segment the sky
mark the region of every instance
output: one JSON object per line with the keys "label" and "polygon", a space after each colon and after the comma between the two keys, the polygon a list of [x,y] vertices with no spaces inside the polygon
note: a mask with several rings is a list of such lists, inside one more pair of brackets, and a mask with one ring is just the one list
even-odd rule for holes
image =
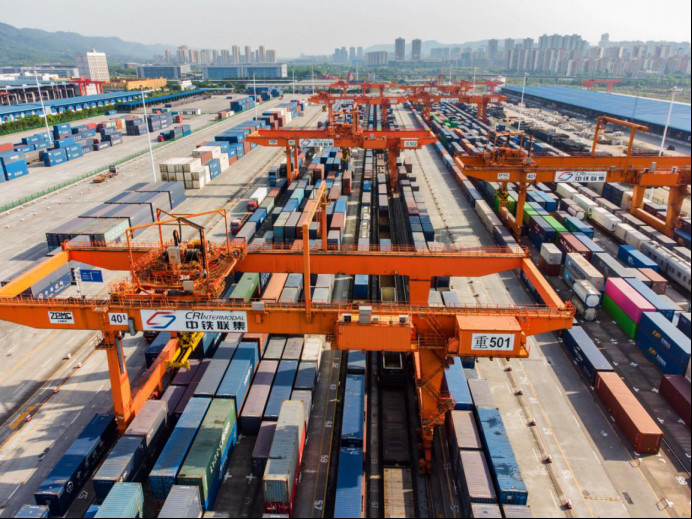
{"label": "sky", "polygon": [[348,0],[340,3],[321,0],[262,0],[258,2],[230,0],[117,0],[104,9],[103,4],[74,0],[18,2],[14,0],[0,0],[0,21],[22,28],[27,27],[55,31],[69,31],[91,36],[117,36],[127,41],[167,44],[173,47],[183,44],[193,48],[228,48],[235,44],[275,48],[280,57],[296,57],[301,54],[331,54],[335,47],[364,46],[393,42],[394,38],[433,40],[449,44],[493,38],[537,38],[542,34],[579,34],[594,45],[603,33],[610,33],[610,41],[627,40],[658,40],[691,41],[691,4],[689,0],[496,0],[491,1],[445,0],[419,1],[403,0]]}

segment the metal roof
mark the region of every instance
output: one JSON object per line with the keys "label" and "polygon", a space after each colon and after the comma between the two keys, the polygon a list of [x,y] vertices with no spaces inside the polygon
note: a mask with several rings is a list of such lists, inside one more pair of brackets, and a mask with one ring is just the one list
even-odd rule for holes
{"label": "metal roof", "polygon": [[[57,108],[75,105],[108,101],[112,101],[116,102],[121,99],[132,98],[136,96],[137,92],[117,91],[101,94],[91,95],[49,100],[44,100],[44,105],[48,108]],[[0,115],[18,114],[35,111],[40,111],[41,107],[40,103],[25,103],[13,105],[0,106]]]}
{"label": "metal roof", "polygon": [[[606,93],[573,88],[541,85],[526,87],[524,94],[595,111],[604,114],[653,125],[665,126],[670,105],[669,101],[648,98]],[[691,132],[691,108],[689,104],[679,103],[674,103],[669,127],[680,131]],[[504,86],[503,91],[521,94],[522,88],[514,86]]]}

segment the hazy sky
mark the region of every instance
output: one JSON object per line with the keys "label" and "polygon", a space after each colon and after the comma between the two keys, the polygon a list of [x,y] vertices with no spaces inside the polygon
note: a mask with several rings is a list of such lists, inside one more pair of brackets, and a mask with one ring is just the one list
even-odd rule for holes
{"label": "hazy sky", "polygon": [[396,36],[403,36],[409,42],[412,38],[435,39],[442,43],[458,43],[489,38],[536,38],[544,33],[579,34],[592,43],[597,43],[601,33],[608,32],[612,40],[636,39],[690,41],[690,0],[436,0],[431,1],[391,0],[346,0],[339,3],[321,0],[266,0],[254,1],[214,0],[118,0],[111,2],[87,2],[75,0],[36,0],[32,1],[0,0],[0,21],[20,27],[28,27],[54,31],[71,31],[94,36],[117,36],[130,41],[176,45],[183,44],[198,48],[227,48],[234,44],[256,46],[260,44],[277,49],[279,56],[297,57],[302,51],[309,54],[331,54],[335,47],[391,43]]}

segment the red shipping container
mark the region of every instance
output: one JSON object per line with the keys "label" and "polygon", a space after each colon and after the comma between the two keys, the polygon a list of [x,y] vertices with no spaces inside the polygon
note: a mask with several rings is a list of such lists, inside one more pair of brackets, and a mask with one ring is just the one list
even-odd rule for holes
{"label": "red shipping container", "polygon": [[334,213],[332,217],[330,228],[330,230],[338,229],[339,231],[343,230],[345,222],[344,214],[342,213]]}
{"label": "red shipping container", "polygon": [[660,393],[677,413],[684,422],[690,427],[692,409],[691,398],[691,383],[682,375],[663,375],[659,389]]}
{"label": "red shipping container", "polygon": [[213,156],[212,152],[208,151],[202,151],[204,152],[199,152],[197,155],[198,158],[200,158],[202,164],[204,165],[208,163],[209,161],[213,159]]}
{"label": "red shipping container", "polygon": [[248,154],[251,150],[251,143],[247,141],[246,140],[243,144],[244,154]]}
{"label": "red shipping container", "polygon": [[579,240],[570,233],[559,233],[557,239],[557,246],[566,253],[577,253],[590,260],[590,250]]}
{"label": "red shipping container", "polygon": [[654,270],[650,268],[642,268],[638,270],[643,274],[652,282],[651,289],[657,294],[662,295],[665,293],[667,286],[667,280],[662,276]]}
{"label": "red shipping container", "polygon": [[345,171],[343,175],[342,182],[342,191],[344,195],[350,195],[352,191],[352,171]]}
{"label": "red shipping container", "polygon": [[234,157],[229,157],[229,165],[234,164],[237,160],[237,156],[232,156]]}
{"label": "red shipping container", "polygon": [[539,263],[538,267],[542,274],[546,276],[559,276],[561,271],[561,264],[554,265],[548,264],[544,258],[540,256]]}
{"label": "red shipping container", "polygon": [[662,441],[663,433],[616,372],[599,372],[596,377],[595,390],[609,412],[637,453],[643,454],[652,453],[658,453]]}
{"label": "red shipping container", "polygon": [[0,152],[11,151],[14,149],[14,145],[11,143],[6,143],[4,144],[0,144]]}

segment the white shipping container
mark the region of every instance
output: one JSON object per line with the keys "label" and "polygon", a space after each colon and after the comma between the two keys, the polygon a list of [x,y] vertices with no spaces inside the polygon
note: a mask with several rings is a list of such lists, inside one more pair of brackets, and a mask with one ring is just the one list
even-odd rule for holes
{"label": "white shipping container", "polygon": [[622,210],[628,211],[630,210],[632,203],[633,191],[630,190],[623,193],[622,201],[620,206]]}
{"label": "white shipping container", "polygon": [[585,213],[583,209],[581,207],[573,205],[574,206],[568,206],[567,209],[567,213],[575,217],[579,220],[584,220],[585,218]]}
{"label": "white shipping container", "polygon": [[324,336],[318,335],[314,335],[312,336],[305,336],[303,348],[301,355],[301,362],[316,362],[319,370],[320,360],[324,345]]}
{"label": "white shipping container", "polygon": [[572,275],[576,280],[588,280],[597,290],[602,291],[605,284],[605,278],[588,260],[578,253],[568,253],[565,262],[565,267]]}
{"label": "white shipping container", "polygon": [[620,223],[615,226],[614,233],[615,237],[622,242],[626,242],[627,235],[635,231],[634,227],[626,223]]}
{"label": "white shipping container", "polygon": [[598,308],[594,307],[586,307],[578,297],[574,295],[571,300],[576,309],[576,314],[584,320],[587,321],[593,321],[597,319]]}
{"label": "white shipping container", "polygon": [[218,146],[202,146],[192,151],[192,157],[201,157],[204,153],[208,152],[212,153],[212,158],[219,158],[221,154],[221,148]]}
{"label": "white shipping container", "polygon": [[578,280],[572,287],[573,292],[586,307],[595,308],[601,305],[601,294],[589,281],[583,280]]}
{"label": "white shipping container", "polygon": [[570,199],[577,193],[576,189],[575,189],[566,183],[558,183],[556,189],[556,194],[563,198]]}
{"label": "white shipping container", "polygon": [[540,256],[545,260],[547,264],[552,265],[560,265],[562,262],[562,257],[563,253],[554,243],[544,242],[541,247]]}
{"label": "white shipping container", "polygon": [[598,204],[584,195],[579,194],[575,194],[571,199],[580,206],[584,210],[587,215],[589,215],[592,209],[598,207]]}
{"label": "white shipping container", "polygon": [[600,207],[596,207],[592,209],[590,215],[590,219],[604,229],[609,232],[614,232],[615,228],[622,221],[607,210]]}
{"label": "white shipping container", "polygon": [[186,162],[182,164],[183,172],[188,172],[196,170],[202,167],[201,159],[192,157],[190,157]]}
{"label": "white shipping container", "polygon": [[629,233],[628,233],[625,239],[625,243],[629,245],[633,246],[638,249],[640,249],[642,243],[650,240],[643,233],[637,230],[635,230]]}
{"label": "white shipping container", "polygon": [[221,172],[223,172],[230,167],[228,155],[222,152],[219,158]]}

